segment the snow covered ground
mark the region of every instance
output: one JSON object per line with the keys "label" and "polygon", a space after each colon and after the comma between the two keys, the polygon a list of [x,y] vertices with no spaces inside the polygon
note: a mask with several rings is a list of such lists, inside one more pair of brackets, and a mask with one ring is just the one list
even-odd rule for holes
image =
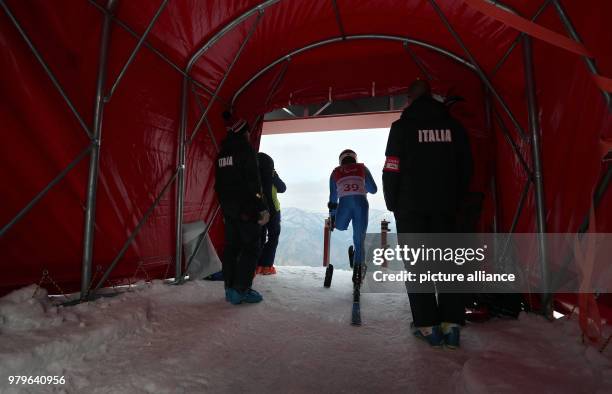
{"label": "snow covered ground", "polygon": [[[351,293],[350,272],[336,270],[331,290],[322,288],[324,268],[280,267],[276,276],[257,277],[254,286],[265,298],[261,304],[232,306],[224,301],[222,283],[198,281],[176,287],[157,282],[119,296],[66,308],[53,307],[44,297],[31,298],[35,285],[0,298],[0,393],[270,393],[402,392],[419,393],[612,393],[612,362],[610,358],[582,345],[575,321],[546,322],[537,316],[524,315],[517,321],[496,320],[480,324],[471,324],[462,332],[462,350],[432,349],[409,334],[409,308],[406,295],[397,294],[364,294],[362,298],[363,327],[350,327]],[[16,386],[7,384],[10,375],[35,375],[65,376],[66,384],[53,386]]]}

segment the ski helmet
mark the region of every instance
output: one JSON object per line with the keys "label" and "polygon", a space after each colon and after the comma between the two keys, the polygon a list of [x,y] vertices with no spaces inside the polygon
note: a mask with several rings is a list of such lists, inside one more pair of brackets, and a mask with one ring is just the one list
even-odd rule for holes
{"label": "ski helmet", "polygon": [[344,159],[348,158],[352,158],[356,164],[357,160],[357,155],[353,150],[349,149],[344,149],[339,156],[339,162],[342,166]]}

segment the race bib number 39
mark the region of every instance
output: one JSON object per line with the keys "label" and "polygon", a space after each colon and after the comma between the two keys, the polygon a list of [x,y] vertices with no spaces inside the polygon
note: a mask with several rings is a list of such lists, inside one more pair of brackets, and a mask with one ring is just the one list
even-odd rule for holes
{"label": "race bib number 39", "polygon": [[358,176],[352,176],[348,177],[344,177],[338,180],[337,183],[338,196],[341,197],[351,195],[366,194],[365,187],[365,183],[363,178]]}

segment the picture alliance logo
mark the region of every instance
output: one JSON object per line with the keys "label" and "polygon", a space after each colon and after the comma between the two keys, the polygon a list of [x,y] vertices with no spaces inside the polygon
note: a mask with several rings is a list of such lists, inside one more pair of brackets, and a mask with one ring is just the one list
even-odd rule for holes
{"label": "picture alliance logo", "polygon": [[372,261],[373,265],[382,266],[385,262],[402,261],[413,266],[420,262],[452,262],[460,267],[467,262],[482,262],[486,258],[485,253],[488,247],[485,244],[478,248],[456,248],[426,247],[422,245],[416,248],[406,245],[402,246],[398,245],[394,248],[374,248]]}

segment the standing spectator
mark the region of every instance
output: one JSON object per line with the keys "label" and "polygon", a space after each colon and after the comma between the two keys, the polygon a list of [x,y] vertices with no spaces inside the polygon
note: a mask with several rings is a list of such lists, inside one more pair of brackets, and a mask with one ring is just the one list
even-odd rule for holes
{"label": "standing spectator", "polygon": [[251,287],[260,251],[261,226],[266,224],[269,219],[268,208],[263,196],[256,155],[249,141],[249,128],[247,122],[235,118],[229,113],[225,111],[224,116],[228,133],[222,144],[216,163],[216,176],[215,189],[220,203],[225,225],[225,241],[222,265],[225,284],[225,299],[233,304],[261,302],[262,296]]}
{"label": "standing spectator", "polygon": [[[409,104],[404,110],[399,120],[393,123],[389,135],[386,150],[386,160],[383,172],[383,189],[387,208],[394,213],[398,233],[450,233],[455,231],[455,224],[458,207],[467,191],[472,172],[472,158],[467,133],[460,123],[451,117],[444,105],[431,97],[429,83],[417,79],[409,88]],[[435,293],[411,293],[407,282],[408,295],[411,307],[415,336],[424,339],[432,346],[440,346],[444,343],[451,349],[459,346],[459,327],[464,324],[465,306],[461,295],[440,293],[437,299]]]}
{"label": "standing spectator", "polygon": [[257,268],[256,273],[266,275],[277,274],[273,265],[277,248],[281,229],[281,219],[280,204],[277,197],[277,193],[284,193],[286,190],[286,185],[280,178],[275,170],[273,159],[268,155],[260,151],[257,156],[263,192],[266,201],[269,208],[270,216],[270,221],[262,227],[261,241],[262,249]]}

